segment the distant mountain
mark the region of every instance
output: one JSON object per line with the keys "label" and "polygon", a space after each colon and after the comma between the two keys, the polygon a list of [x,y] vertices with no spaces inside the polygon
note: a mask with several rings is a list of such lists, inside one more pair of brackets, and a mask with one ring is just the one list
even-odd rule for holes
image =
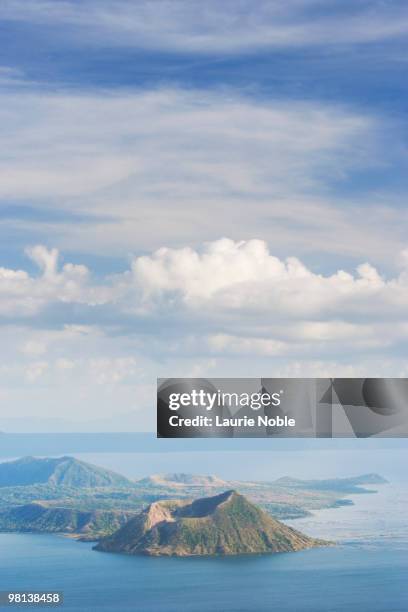
{"label": "distant mountain", "polygon": [[283,477],[275,481],[274,484],[288,488],[293,488],[313,490],[321,490],[348,493],[365,493],[369,491],[360,485],[369,485],[386,484],[388,481],[381,476],[375,473],[370,473],[354,477],[317,480],[304,480],[288,477]]}
{"label": "distant mountain", "polygon": [[68,487],[90,488],[97,487],[112,487],[135,486],[132,482],[120,475],[105,469],[78,460],[72,457],[47,458],[24,457],[15,461],[0,463],[0,487],[24,486],[38,484],[62,485]]}
{"label": "distant mountain", "polygon": [[160,486],[164,487],[181,486],[218,487],[224,487],[228,485],[227,482],[213,475],[197,475],[182,473],[173,473],[169,474],[156,474],[140,480],[139,479],[138,484],[155,487]]}
{"label": "distant mountain", "polygon": [[356,484],[386,484],[389,482],[385,478],[380,475],[376,473],[370,473],[362,475],[356,477],[352,477],[345,479]]}
{"label": "distant mountain", "polygon": [[183,500],[155,502],[112,535],[101,540],[94,549],[101,551],[135,554],[185,556],[208,555],[230,555],[239,554],[289,552],[326,544],[322,541],[310,538],[276,520],[238,493],[231,490],[216,496],[190,501]]}
{"label": "distant mountain", "polygon": [[54,507],[38,502],[19,506],[0,512],[0,531],[7,532],[42,532],[72,534],[87,540],[96,540],[114,532],[127,522],[134,514],[128,512],[95,510],[91,511],[85,511],[72,508]]}

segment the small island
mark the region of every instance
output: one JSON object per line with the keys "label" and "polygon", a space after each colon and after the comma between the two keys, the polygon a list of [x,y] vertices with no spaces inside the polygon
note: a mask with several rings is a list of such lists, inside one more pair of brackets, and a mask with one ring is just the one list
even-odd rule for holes
{"label": "small island", "polygon": [[190,501],[180,500],[154,502],[137,516],[133,518],[111,536],[104,538],[95,546],[95,550],[117,553],[174,556],[232,555],[246,554],[290,552],[330,544],[326,542],[311,538],[291,528],[276,520],[236,491],[230,490],[215,496]]}

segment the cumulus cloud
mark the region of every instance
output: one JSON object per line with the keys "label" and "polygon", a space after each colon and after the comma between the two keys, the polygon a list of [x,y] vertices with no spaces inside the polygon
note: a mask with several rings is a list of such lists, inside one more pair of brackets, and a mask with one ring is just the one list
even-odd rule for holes
{"label": "cumulus cloud", "polygon": [[374,267],[367,263],[359,265],[354,274],[341,270],[326,276],[314,273],[297,258],[293,257],[282,260],[270,253],[268,246],[263,240],[235,241],[228,239],[221,239],[205,245],[201,253],[191,248],[171,249],[162,247],[150,256],[141,256],[133,261],[132,268],[135,285],[141,289],[143,299],[153,303],[166,294],[170,300],[176,298],[188,307],[199,309],[208,305],[228,311],[236,310],[262,312],[268,311],[271,315],[308,316],[331,313],[345,309],[349,313],[357,308],[361,301],[381,298],[391,305],[405,307],[408,287],[405,273],[390,281],[385,281]]}
{"label": "cumulus cloud", "polygon": [[50,0],[3,0],[0,9],[0,18],[55,25],[63,37],[73,39],[76,44],[97,44],[125,46],[203,54],[245,52],[268,48],[281,48],[305,45],[367,43],[405,35],[408,30],[408,17],[405,3],[398,0],[387,2],[336,0],[330,3],[330,10],[325,10],[320,0],[258,0],[255,5],[249,0],[208,0],[204,4],[186,0],[154,0],[141,0],[135,3],[131,0],[84,0],[79,4],[74,0],[64,0],[57,3]]}
{"label": "cumulus cloud", "polygon": [[[386,279],[369,262],[361,263],[353,273],[340,269],[328,275],[316,273],[295,257],[289,257],[284,260],[272,254],[266,242],[258,239],[238,241],[224,238],[204,244],[201,249],[185,248],[161,248],[149,255],[134,257],[129,271],[107,277],[96,285],[87,266],[67,263],[59,267],[59,251],[40,245],[27,249],[26,253],[38,266],[40,274],[31,276],[27,271],[0,268],[0,290],[2,297],[2,314],[19,314],[33,315],[47,305],[55,303],[94,305],[116,304],[119,309],[146,314],[164,306],[184,307],[193,311],[198,311],[212,309],[216,312],[269,313],[271,317],[313,318],[317,316],[332,317],[340,313],[344,316],[359,315],[370,304],[370,313],[403,312],[408,300],[408,270],[404,266],[395,278]],[[325,331],[321,326],[319,334],[325,336]],[[305,329],[299,335],[312,334]]]}
{"label": "cumulus cloud", "polygon": [[89,271],[86,266],[67,263],[58,268],[58,260],[59,254],[57,249],[48,249],[41,244],[26,250],[27,255],[36,263],[41,273],[36,276],[30,276],[25,270],[16,270],[0,267],[0,316],[27,317],[35,315],[48,305],[54,303],[85,303],[89,305],[95,305],[105,303],[110,299],[110,291],[108,287],[93,286],[88,283]]}
{"label": "cumulus cloud", "polygon": [[[145,334],[154,336],[150,350],[163,350],[155,325],[165,326],[168,319],[178,328],[173,342],[166,341],[166,353],[191,352],[191,347],[198,342],[196,330],[199,329],[209,353],[253,352],[264,355],[277,355],[320,350],[333,351],[336,347],[375,348],[394,345],[407,336],[408,268],[403,266],[395,277],[387,278],[369,263],[362,263],[353,271],[338,270],[330,274],[316,273],[296,257],[282,259],[272,254],[267,243],[261,240],[236,241],[224,238],[203,245],[201,249],[185,248],[161,248],[151,254],[134,257],[129,270],[94,282],[88,269],[80,265],[58,265],[59,255],[57,250],[38,246],[26,251],[41,269],[37,276],[31,276],[24,270],[0,269],[1,314],[9,320],[19,316],[33,321],[46,308],[60,309],[65,324],[64,335],[76,338],[89,333],[87,325],[78,324],[75,305],[82,305],[84,318],[102,316],[101,332],[104,328],[103,313],[106,308],[108,322],[114,320],[117,332],[128,327],[135,330],[145,328]],[[22,353],[41,356],[45,351],[45,340],[37,338],[23,344]],[[94,313],[95,304],[99,306],[98,314]]]}
{"label": "cumulus cloud", "polygon": [[394,278],[385,278],[369,263],[361,263],[354,272],[339,270],[327,275],[315,273],[297,258],[292,257],[282,260],[272,254],[264,240],[236,241],[222,239],[205,245],[201,252],[190,248],[172,249],[161,248],[151,255],[136,258],[132,265],[132,280],[129,286],[135,287],[134,312],[178,313],[180,317],[189,317],[196,321],[205,321],[210,331],[206,345],[217,354],[254,354],[267,356],[343,352],[347,347],[356,350],[374,350],[394,346],[407,337],[408,276],[406,267]]}

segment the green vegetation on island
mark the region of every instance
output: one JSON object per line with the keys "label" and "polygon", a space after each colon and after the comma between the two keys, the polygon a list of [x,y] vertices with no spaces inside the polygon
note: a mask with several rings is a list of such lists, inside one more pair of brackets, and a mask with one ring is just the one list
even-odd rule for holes
{"label": "green vegetation on island", "polygon": [[311,538],[279,522],[235,491],[227,491],[218,495],[193,501],[180,500],[155,502],[112,535],[101,540],[94,549],[101,551],[134,554],[177,556],[226,555],[289,552],[329,544],[322,541]]}
{"label": "green vegetation on island", "polygon": [[177,474],[157,474],[135,481],[116,473],[71,457],[49,458],[24,457],[15,461],[0,463],[0,531],[61,533],[82,539],[97,541],[114,533],[128,521],[156,502],[172,504],[175,498],[186,504],[191,503],[191,499],[214,497],[232,489],[236,490],[250,502],[277,520],[288,520],[306,516],[317,510],[353,503],[349,495],[373,492],[372,486],[386,482],[382,477],[374,474],[342,479],[304,481],[286,477],[270,482],[225,481],[213,475]]}
{"label": "green vegetation on island", "polygon": [[87,488],[92,487],[116,487],[128,486],[132,483],[127,478],[108,470],[78,460],[72,457],[47,458],[24,457],[15,461],[0,463],[0,487],[24,486],[38,484],[46,484],[58,486]]}
{"label": "green vegetation on island", "polygon": [[0,513],[0,524],[3,531],[36,532],[61,533],[78,537],[82,540],[95,540],[96,535],[102,537],[115,531],[125,524],[134,514],[129,512],[100,510],[88,511],[70,508],[51,507],[39,502],[13,507]]}

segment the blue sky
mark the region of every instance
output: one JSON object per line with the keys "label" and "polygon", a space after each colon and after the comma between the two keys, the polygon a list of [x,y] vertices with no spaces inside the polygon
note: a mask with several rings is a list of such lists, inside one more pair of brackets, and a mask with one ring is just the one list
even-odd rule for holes
{"label": "blue sky", "polygon": [[407,61],[408,9],[405,2],[352,0],[228,1],[224,2],[95,0],[3,0],[0,7],[0,234],[0,400],[7,417],[23,422],[80,422],[85,427],[154,429],[154,384],[156,376],[406,375],[408,280],[407,229]]}

